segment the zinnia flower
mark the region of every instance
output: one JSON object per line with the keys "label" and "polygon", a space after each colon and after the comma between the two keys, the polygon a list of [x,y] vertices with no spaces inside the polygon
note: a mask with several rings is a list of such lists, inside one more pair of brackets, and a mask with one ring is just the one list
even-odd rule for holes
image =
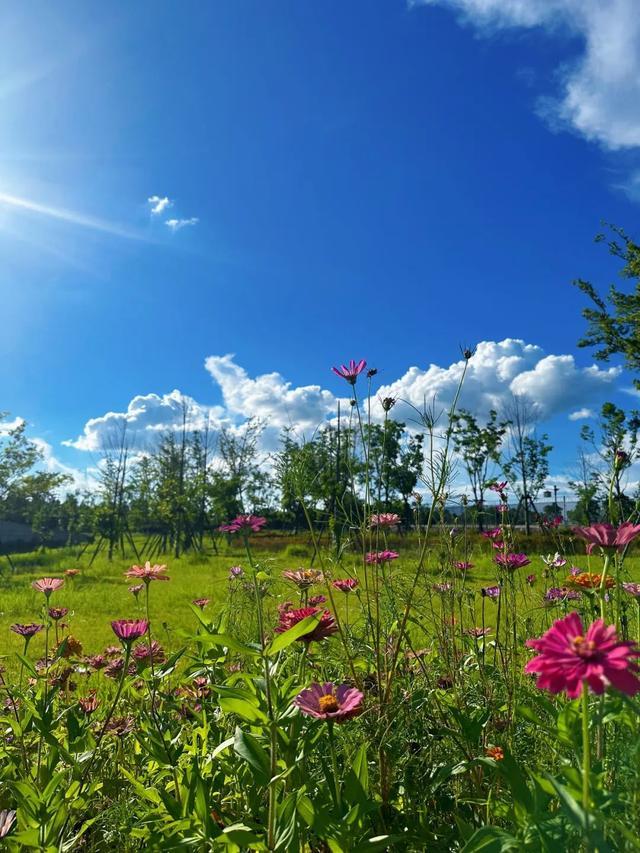
{"label": "zinnia flower", "polygon": [[320,570],[312,569],[301,569],[295,570],[287,570],[282,572],[283,578],[292,582],[300,589],[307,589],[314,585],[323,581],[323,574]]}
{"label": "zinnia flower", "polygon": [[267,521],[265,517],[248,514],[242,514],[237,516],[231,521],[225,524],[219,526],[218,530],[222,532],[235,533],[242,531],[248,532],[249,530],[253,532],[258,532],[266,525]]}
{"label": "zinnia flower", "polygon": [[555,693],[566,691],[569,698],[574,699],[580,695],[584,682],[595,694],[602,694],[609,685],[628,695],[635,695],[640,689],[640,681],[637,676],[638,666],[632,659],[640,656],[634,642],[618,642],[615,625],[608,626],[600,619],[593,622],[585,632],[578,613],[573,612],[553,625],[541,638],[527,640],[527,646],[540,653],[526,665],[525,672],[537,674],[537,687]]}
{"label": "zinnia flower", "polygon": [[462,571],[466,571],[474,568],[474,564],[470,562],[460,561],[455,561],[453,564],[454,568]]}
{"label": "zinnia flower", "polygon": [[210,603],[210,599],[206,598],[199,598],[192,601],[192,605],[196,606],[202,610]]}
{"label": "zinnia flower", "polygon": [[[580,572],[579,574],[571,575],[566,579],[567,583],[576,585],[586,589],[596,589],[600,588],[602,580],[601,574],[586,572]],[[604,585],[607,590],[615,586],[615,579],[610,576],[606,576]]]}
{"label": "zinnia flower", "polygon": [[144,619],[140,620],[123,619],[111,622],[112,629],[118,638],[123,644],[128,645],[145,635],[148,631],[149,625],[148,621]]}
{"label": "zinnia flower", "polygon": [[382,513],[370,515],[370,527],[393,527],[399,525],[401,522],[400,516],[395,513]]}
{"label": "zinnia flower", "polygon": [[544,596],[545,602],[552,603],[557,601],[580,600],[581,596],[580,592],[563,587],[562,588],[552,587],[547,590]]}
{"label": "zinnia flower", "polygon": [[624,590],[633,597],[640,598],[640,583],[624,582],[621,585]]}
{"label": "zinnia flower", "polygon": [[46,577],[31,583],[32,587],[38,591],[43,592],[48,599],[54,590],[55,591],[61,588],[64,584],[64,580],[57,578],[52,578]]}
{"label": "zinnia flower", "polygon": [[30,638],[43,629],[43,625],[39,624],[31,623],[29,624],[13,624],[10,629],[17,634],[26,638]]}
{"label": "zinnia flower", "polygon": [[322,594],[310,597],[308,601],[309,606],[319,606],[325,604],[327,600],[326,596]]}
{"label": "zinnia flower", "polygon": [[125,574],[125,577],[141,579],[145,584],[149,584],[151,581],[156,580],[166,581],[170,580],[169,576],[164,573],[166,570],[166,565],[151,565],[148,560],[144,566],[133,565]]}
{"label": "zinnia flower", "polygon": [[635,525],[630,522],[624,522],[617,529],[610,524],[606,523],[593,524],[588,527],[574,527],[573,533],[587,542],[587,553],[591,553],[594,547],[598,546],[605,550],[616,549],[621,550],[640,534],[640,525]]}
{"label": "zinnia flower", "polygon": [[157,642],[153,640],[150,646],[146,644],[141,644],[136,646],[133,651],[134,658],[141,663],[150,664],[151,662],[160,664],[166,662],[166,656],[163,647]]}
{"label": "zinnia flower", "polygon": [[63,608],[48,608],[48,614],[51,619],[55,621],[58,621],[63,618],[69,613],[68,608],[61,607]]}
{"label": "zinnia flower", "polygon": [[332,586],[336,589],[344,593],[349,593],[357,588],[360,582],[356,579],[350,578],[346,578],[344,579],[337,579],[332,582]]}
{"label": "zinnia flower", "polygon": [[487,748],[485,752],[486,756],[493,759],[495,761],[500,761],[504,759],[504,753],[502,748],[498,746],[493,746]]}
{"label": "zinnia flower", "polygon": [[492,587],[481,588],[481,595],[484,597],[488,597],[494,600],[500,596],[501,590],[500,586],[490,586]]}
{"label": "zinnia flower", "polygon": [[365,558],[366,563],[379,565],[396,559],[399,557],[399,553],[389,550],[383,550],[381,551],[368,553]]}
{"label": "zinnia flower", "polygon": [[352,359],[351,359],[348,366],[343,364],[340,368],[332,367],[332,371],[338,376],[345,379],[350,385],[355,385],[359,374],[363,371],[366,366],[366,361],[363,359],[358,362]]}
{"label": "zinnia flower", "polygon": [[229,578],[234,579],[241,578],[244,574],[244,569],[240,566],[234,566],[229,569]]}
{"label": "zinnia flower", "polygon": [[78,704],[83,713],[88,716],[95,712],[100,704],[98,699],[94,693],[86,697],[78,699]]}
{"label": "zinnia flower", "polygon": [[355,688],[345,684],[335,686],[331,681],[322,684],[314,683],[299,693],[294,702],[303,714],[319,719],[339,723],[343,723],[357,716],[363,712],[363,694]]}
{"label": "zinnia flower", "polygon": [[[312,641],[320,641],[325,639],[335,633],[338,629],[333,616],[327,609],[322,614],[319,622],[310,632],[298,638],[301,641],[308,643]],[[280,612],[279,617],[279,623],[274,630],[277,633],[283,633],[293,627],[307,617],[320,612],[319,608],[311,607],[295,609]]]}
{"label": "zinnia flower", "polygon": [[513,571],[513,570],[530,565],[530,561],[524,553],[509,553],[507,554],[497,554],[493,557],[496,564],[502,567]]}

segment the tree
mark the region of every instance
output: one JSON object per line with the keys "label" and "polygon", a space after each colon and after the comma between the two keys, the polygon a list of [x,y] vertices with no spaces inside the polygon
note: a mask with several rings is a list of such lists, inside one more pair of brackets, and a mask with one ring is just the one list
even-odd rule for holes
{"label": "tree", "polygon": [[471,488],[477,515],[478,530],[483,531],[483,515],[484,497],[492,465],[499,463],[500,449],[508,425],[506,421],[498,422],[497,411],[491,410],[485,426],[480,425],[474,415],[466,410],[462,409],[453,416],[452,433],[455,450],[461,457]]}
{"label": "tree", "polygon": [[599,501],[600,491],[600,478],[588,457],[581,448],[578,453],[578,463],[576,477],[568,482],[568,486],[579,496],[576,504],[569,514],[571,520],[576,523],[587,526],[598,520],[600,513],[600,505]]}

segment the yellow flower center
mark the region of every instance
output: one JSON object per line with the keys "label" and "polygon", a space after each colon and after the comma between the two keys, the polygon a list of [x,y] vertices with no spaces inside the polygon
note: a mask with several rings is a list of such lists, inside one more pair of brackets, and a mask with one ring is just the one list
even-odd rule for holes
{"label": "yellow flower center", "polygon": [[584,636],[579,635],[574,637],[571,643],[573,650],[576,654],[582,657],[590,657],[593,653],[595,649],[595,643],[592,641],[587,641]]}
{"label": "yellow flower center", "polygon": [[320,696],[319,702],[319,706],[320,710],[324,713],[328,713],[337,712],[340,707],[336,697],[332,694]]}

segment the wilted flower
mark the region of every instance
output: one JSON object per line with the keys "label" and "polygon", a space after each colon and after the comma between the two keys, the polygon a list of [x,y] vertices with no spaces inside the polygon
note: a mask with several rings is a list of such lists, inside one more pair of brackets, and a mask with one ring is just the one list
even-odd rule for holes
{"label": "wilted flower", "polygon": [[484,597],[488,597],[495,600],[500,596],[501,590],[500,586],[490,586],[492,587],[481,588],[481,595]]}
{"label": "wilted flower", "polygon": [[624,467],[628,463],[630,458],[628,453],[619,449],[615,451],[614,458],[614,464],[616,468]]}
{"label": "wilted flower", "polygon": [[307,589],[314,585],[323,581],[323,574],[320,570],[312,569],[301,569],[295,570],[287,570],[282,572],[282,577],[286,580],[288,580],[295,584],[299,589]]}
{"label": "wilted flower", "polygon": [[31,623],[29,624],[15,624],[11,625],[11,630],[19,635],[29,639],[42,630],[44,626],[40,624]]}
{"label": "wilted flower", "polygon": [[132,732],[135,726],[135,719],[131,716],[124,716],[120,717],[113,717],[108,723],[105,728],[105,732],[112,734],[118,737],[123,737]]}
{"label": "wilted flower", "polygon": [[383,411],[388,412],[395,406],[397,400],[393,397],[386,397],[380,400]]}
{"label": "wilted flower", "polygon": [[87,663],[95,670],[99,670],[105,667],[107,663],[107,660],[104,655],[100,654],[95,655],[91,656],[86,659]]}
{"label": "wilted flower", "polygon": [[83,713],[88,716],[96,711],[100,703],[98,699],[94,693],[92,693],[88,696],[83,698],[78,699],[78,704]]}
{"label": "wilted flower", "polygon": [[474,564],[470,562],[462,561],[454,561],[453,566],[457,569],[461,571],[466,571],[474,568]]}
{"label": "wilted flower", "polygon": [[319,594],[320,595],[313,596],[309,598],[308,603],[309,606],[319,606],[325,604],[327,600],[326,596]]}
{"label": "wilted flower", "polygon": [[68,608],[48,608],[48,614],[51,619],[55,621],[58,621],[63,618],[69,613]]}
{"label": "wilted flower", "polygon": [[509,507],[507,503],[501,503],[497,505],[496,506],[496,510],[501,513],[505,513],[509,511]]}
{"label": "wilted flower", "polygon": [[133,565],[125,574],[125,577],[141,579],[146,585],[155,580],[168,581],[170,578],[165,573],[167,566],[157,564],[152,566],[148,560],[144,566]]}
{"label": "wilted flower", "polygon": [[133,594],[135,598],[137,598],[139,594],[144,588],[144,584],[138,584],[132,586],[128,588],[128,591]]}
{"label": "wilted flower", "polygon": [[294,701],[295,705],[306,715],[319,719],[339,723],[343,723],[362,713],[363,709],[363,694],[355,688],[345,684],[335,686],[331,681],[323,684],[314,683],[300,692]]}
{"label": "wilted flower", "polygon": [[104,669],[104,673],[105,677],[117,679],[120,675],[124,667],[124,659],[121,657],[115,658],[108,663]]}
{"label": "wilted flower", "polygon": [[322,612],[318,608],[312,607],[294,609],[280,612],[279,617],[279,623],[274,630],[277,633],[283,633],[311,615],[321,613],[320,620],[310,632],[297,639],[304,642],[319,641],[323,640],[335,633],[338,629],[333,616],[328,610]]}
{"label": "wilted flower", "polygon": [[366,361],[363,359],[358,362],[352,359],[351,359],[348,366],[343,364],[340,368],[332,367],[332,371],[338,376],[345,379],[350,385],[355,385],[359,374],[363,371],[366,366]]}
{"label": "wilted flower", "polygon": [[553,555],[542,556],[541,558],[544,564],[549,568],[560,568],[567,564],[567,560],[563,557],[557,552]]}
{"label": "wilted flower", "polygon": [[378,372],[378,368],[370,368],[367,372],[367,378],[371,379],[372,378],[376,376]]}
{"label": "wilted flower", "polygon": [[389,550],[384,550],[376,552],[371,552],[365,555],[365,560],[367,564],[381,564],[395,560],[399,557],[399,553]]}
{"label": "wilted flower", "polygon": [[573,533],[587,542],[587,553],[591,553],[594,547],[598,546],[605,550],[616,549],[621,550],[640,534],[640,525],[635,525],[630,522],[624,522],[617,529],[610,524],[606,523],[593,524],[588,527],[574,527]]}
{"label": "wilted flower", "polygon": [[36,590],[41,592],[46,596],[47,600],[53,592],[61,588],[64,584],[64,580],[57,578],[51,578],[47,577],[36,581],[32,582],[31,586]]}
{"label": "wilted flower", "polygon": [[640,599],[640,583],[624,582],[621,585],[626,592],[632,596]]}
{"label": "wilted flower", "polygon": [[615,625],[606,627],[602,619],[597,620],[585,631],[578,613],[573,612],[553,625],[541,638],[528,640],[526,645],[540,653],[526,665],[525,672],[537,674],[537,687],[557,694],[565,690],[569,698],[574,699],[580,695],[584,682],[595,694],[602,694],[609,684],[627,695],[635,695],[640,689],[640,681],[637,676],[638,666],[632,659],[640,656],[634,642],[618,642]]}
{"label": "wilted flower", "polygon": [[113,645],[107,647],[104,651],[104,655],[108,657],[118,657],[121,653],[121,649],[118,645]]}
{"label": "wilted flower", "polygon": [[453,588],[451,583],[445,582],[439,583],[433,583],[433,590],[441,594],[445,594],[451,592]]}
{"label": "wilted flower", "polygon": [[497,481],[492,483],[488,487],[490,490],[500,494],[504,493],[508,486],[508,481]]}
{"label": "wilted flower", "polygon": [[248,514],[240,514],[231,521],[225,524],[219,526],[218,530],[222,532],[235,533],[243,531],[246,532],[250,531],[254,532],[258,532],[266,525],[267,521],[265,517]]}
{"label": "wilted flower", "polygon": [[144,619],[140,620],[123,619],[110,622],[114,632],[124,645],[129,645],[146,634],[149,627],[148,621]]}
{"label": "wilted flower", "polygon": [[377,514],[372,514],[370,518],[370,527],[393,527],[397,526],[401,523],[401,519],[399,515],[395,513],[381,513]]}
{"label": "wilted flower", "polygon": [[508,553],[506,554],[497,554],[494,556],[494,560],[498,566],[514,571],[513,570],[530,565],[530,561],[524,553]]}
{"label": "wilted flower", "polygon": [[68,569],[64,571],[65,575],[72,578],[80,574],[80,570],[78,569]]}
{"label": "wilted flower", "polygon": [[348,593],[356,589],[360,582],[356,579],[350,578],[344,579],[337,579],[332,582],[332,586],[336,589],[345,593]]}
{"label": "wilted flower", "polygon": [[61,657],[66,658],[75,657],[79,657],[82,653],[83,648],[81,642],[74,637],[69,635],[59,644],[55,653],[59,653]]}
{"label": "wilted flower", "polygon": [[485,752],[486,756],[496,761],[500,761],[504,759],[504,753],[502,748],[498,746],[493,746],[487,748]]}
{"label": "wilted flower", "polygon": [[192,604],[202,610],[210,603],[210,598],[199,598],[192,601]]}
{"label": "wilted flower", "polygon": [[4,809],[0,811],[0,838],[6,837],[14,826],[16,819],[16,811],[12,810]]}

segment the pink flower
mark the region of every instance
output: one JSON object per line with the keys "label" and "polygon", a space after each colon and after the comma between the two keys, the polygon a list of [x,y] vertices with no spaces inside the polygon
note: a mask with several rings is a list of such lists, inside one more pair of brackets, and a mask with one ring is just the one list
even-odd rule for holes
{"label": "pink flower", "polygon": [[210,599],[206,598],[200,598],[192,601],[193,605],[198,607],[202,610],[210,603]]}
{"label": "pink flower", "polygon": [[325,604],[327,600],[326,596],[320,594],[315,596],[310,597],[308,601],[309,606],[316,607]]}
{"label": "pink flower", "polygon": [[241,514],[228,523],[219,526],[218,530],[222,532],[232,533],[253,531],[251,532],[258,532],[266,525],[267,521],[265,517],[246,514]]}
{"label": "pink flower", "polygon": [[508,512],[509,508],[508,504],[504,503],[501,503],[496,506],[496,510],[501,513],[503,513]]}
{"label": "pink flower", "polygon": [[96,711],[100,703],[96,695],[92,693],[88,696],[78,700],[78,704],[83,713],[88,716]]}
{"label": "pink flower", "polygon": [[149,623],[145,619],[139,620],[124,619],[111,622],[112,629],[118,638],[125,645],[129,644],[145,635],[149,627]]}
{"label": "pink flower", "polygon": [[163,647],[157,642],[153,640],[150,646],[146,644],[137,645],[134,649],[133,654],[135,659],[141,663],[150,664],[151,662],[160,664],[165,662],[166,658]]}
{"label": "pink flower", "polygon": [[400,516],[395,513],[382,513],[370,515],[370,527],[393,527],[398,526],[401,522]]}
{"label": "pink flower", "polygon": [[474,564],[470,562],[458,561],[454,561],[453,566],[457,569],[461,571],[466,571],[474,568]]}
{"label": "pink flower", "polygon": [[312,585],[323,582],[323,574],[320,570],[312,569],[301,569],[295,570],[287,570],[282,572],[282,577],[286,580],[288,580],[295,584],[299,589],[309,589]]}
{"label": "pink flower", "polygon": [[541,638],[528,640],[526,645],[540,653],[526,665],[525,672],[537,674],[537,687],[555,693],[566,691],[568,697],[573,699],[579,696],[585,681],[594,693],[601,695],[609,684],[626,695],[635,695],[640,689],[640,681],[637,676],[638,666],[632,658],[640,656],[634,642],[619,642],[613,625],[607,627],[601,619],[595,620],[585,633],[579,614],[574,612],[556,622]]}
{"label": "pink flower", "polygon": [[536,580],[536,575],[534,574],[530,574],[526,577],[526,581],[529,586],[533,586],[535,584]]}
{"label": "pink flower", "polygon": [[630,595],[636,598],[640,599],[640,583],[624,582],[621,585],[624,590]]}
{"label": "pink flower", "polygon": [[383,550],[381,551],[368,553],[365,558],[366,563],[371,564],[381,564],[395,560],[399,557],[399,553],[389,550]]}
{"label": "pink flower", "polygon": [[229,569],[229,578],[234,579],[241,578],[244,574],[244,569],[240,566],[234,566]]}
{"label": "pink flower", "polygon": [[500,494],[501,494],[507,489],[508,485],[508,481],[503,481],[501,482],[494,482],[489,485],[489,489]]}
{"label": "pink flower", "polygon": [[78,569],[68,569],[64,571],[65,575],[72,578],[80,574],[80,570]]}
{"label": "pink flower", "polygon": [[141,579],[145,584],[149,584],[153,580],[167,581],[170,579],[168,575],[164,574],[166,570],[166,565],[151,565],[148,560],[143,567],[135,565],[125,573],[125,577]]}
{"label": "pink flower", "polygon": [[501,591],[500,586],[490,586],[492,587],[481,588],[481,593],[482,597],[488,597],[494,600],[500,597]]}
{"label": "pink flower", "polygon": [[348,366],[343,364],[340,368],[332,367],[332,371],[338,376],[345,379],[350,385],[355,385],[359,374],[363,371],[366,366],[366,361],[363,359],[358,362],[352,359],[351,359]]}
{"label": "pink flower", "polygon": [[299,693],[294,702],[303,714],[319,719],[339,723],[343,723],[357,716],[363,712],[363,694],[357,689],[345,684],[335,686],[331,681],[323,684],[314,683]]}
{"label": "pink flower", "polygon": [[48,613],[49,616],[52,620],[57,621],[65,617],[68,613],[68,608],[61,607],[63,608],[49,608]]}
{"label": "pink flower", "polygon": [[501,540],[502,536],[502,531],[501,527],[496,527],[496,528],[485,531],[482,534],[482,536],[491,540]]}
{"label": "pink flower", "polygon": [[31,623],[29,624],[15,624],[11,625],[11,630],[15,633],[29,639],[43,629],[43,625],[39,624]]}
{"label": "pink flower", "polygon": [[336,589],[345,593],[349,593],[357,588],[360,582],[357,579],[347,578],[345,579],[337,579],[332,582],[332,586]]}
{"label": "pink flower", "polygon": [[622,549],[640,534],[640,525],[635,525],[630,522],[624,522],[617,529],[610,524],[606,523],[593,524],[588,527],[573,527],[574,534],[587,542],[587,553],[591,553],[594,547],[598,546],[604,549]]}
{"label": "pink flower", "polygon": [[138,584],[128,588],[128,591],[134,595],[137,598],[139,594],[144,588],[144,584]]}
{"label": "pink flower", "polygon": [[530,564],[530,561],[524,553],[509,553],[507,554],[496,554],[494,560],[498,566],[511,570],[521,568]]}
{"label": "pink flower", "polygon": [[3,809],[0,813],[0,838],[3,838],[9,834],[16,820],[16,811],[14,810]]}
{"label": "pink flower", "polygon": [[64,580],[57,578],[52,578],[46,577],[31,583],[32,587],[38,591],[43,592],[48,599],[54,590],[55,591],[61,588],[64,584]]}
{"label": "pink flower", "polygon": [[[308,633],[297,639],[304,642],[319,641],[323,640],[335,633],[338,629],[333,616],[327,609],[322,614],[319,623]],[[320,612],[318,608],[312,607],[308,607],[283,611],[279,612],[279,623],[275,629],[275,633],[283,633],[293,627],[307,617]]]}

